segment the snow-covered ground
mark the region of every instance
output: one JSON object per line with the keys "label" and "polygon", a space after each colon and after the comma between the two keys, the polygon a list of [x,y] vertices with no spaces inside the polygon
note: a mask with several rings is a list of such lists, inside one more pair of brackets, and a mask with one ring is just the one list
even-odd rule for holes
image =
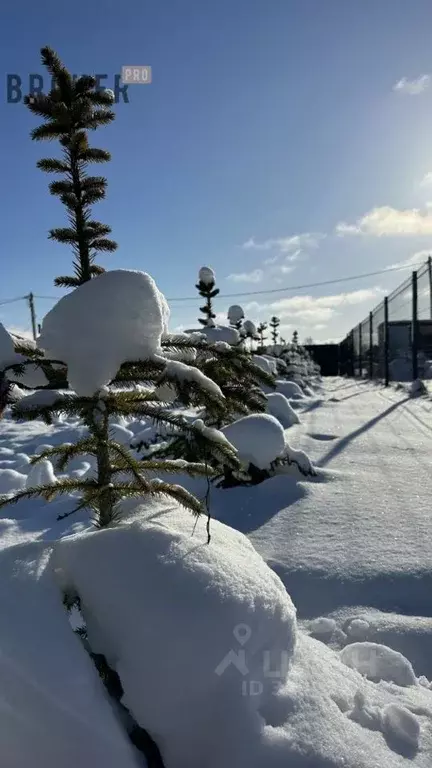
{"label": "snow-covered ground", "polygon": [[[432,761],[432,525],[430,503],[432,488],[432,400],[408,397],[406,391],[353,380],[329,379],[314,396],[290,400],[299,418],[285,433],[290,445],[307,453],[318,469],[317,477],[305,478],[291,468],[256,486],[211,490],[212,515],[245,534],[280,577],[297,610],[297,631],[293,625],[288,596],[266,574],[265,566],[241,536],[214,523],[212,544],[206,545],[204,520],[191,539],[187,522],[162,530],[168,507],[159,502],[146,505],[146,517],[123,532],[104,531],[57,546],[55,540],[89,527],[85,513],[58,522],[57,516],[72,509],[72,500],[25,502],[3,510],[0,525],[1,612],[0,661],[2,704],[0,763],[8,768],[67,768],[79,762],[84,767],[141,764],[124,738],[86,653],[70,631],[58,595],[54,574],[61,572],[68,586],[78,586],[86,601],[89,623],[104,630],[99,642],[115,666],[136,659],[122,682],[132,681],[125,697],[139,722],[143,705],[143,724],[149,726],[163,750],[166,741],[167,768],[361,768],[431,767]],[[75,441],[84,429],[75,420],[48,427],[37,421],[18,425],[7,416],[0,423],[0,493],[25,487],[29,469],[27,457],[45,446]],[[279,651],[284,630],[289,657],[284,675],[273,663],[264,678],[255,658],[252,678],[240,672],[211,689],[206,660],[242,659],[241,651]],[[135,644],[125,603],[122,623],[115,622],[108,609],[123,581],[132,584],[138,578],[129,599],[138,618],[142,599],[144,624],[137,618]],[[149,643],[145,622],[153,616],[161,627],[164,654],[174,653],[165,667],[160,658],[140,660]],[[92,575],[94,549],[107,547],[109,564]],[[67,471],[74,476],[92,469],[85,459],[73,461]],[[184,484],[201,496],[205,490],[202,480],[184,478]],[[272,670],[276,671],[273,696],[261,695]],[[121,423],[126,438],[145,426]],[[193,748],[194,706],[199,714],[196,752]],[[167,601],[167,611],[157,607],[157,587]],[[182,606],[191,630],[191,642],[181,623]],[[143,593],[137,586],[146,579],[147,562],[149,583]],[[151,634],[152,651],[155,655],[159,636]],[[205,700],[205,686],[218,707]],[[165,720],[151,706],[158,701]],[[203,595],[211,593],[209,614]],[[118,552],[117,571],[110,566]],[[188,699],[187,686],[196,698]]]}

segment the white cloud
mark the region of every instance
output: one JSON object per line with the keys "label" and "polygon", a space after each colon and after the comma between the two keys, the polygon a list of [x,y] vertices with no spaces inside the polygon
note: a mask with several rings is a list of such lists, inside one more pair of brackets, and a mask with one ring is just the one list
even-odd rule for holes
{"label": "white cloud", "polygon": [[431,76],[428,74],[424,74],[411,80],[406,77],[402,78],[392,86],[394,91],[409,95],[418,95],[425,91],[430,86]]}
{"label": "white cloud", "polygon": [[338,236],[355,235],[392,236],[405,236],[432,235],[432,210],[428,205],[423,213],[420,209],[406,209],[400,210],[387,206],[381,206],[373,209],[360,218],[353,225],[342,221],[336,225],[335,231]]}
{"label": "white cloud", "polygon": [[420,187],[432,186],[432,171],[430,171],[425,174],[420,182]]}
{"label": "white cloud", "polygon": [[393,269],[401,267],[419,267],[426,262],[429,256],[432,255],[432,248],[429,250],[422,250],[415,253],[411,256],[404,260],[395,263],[390,265],[387,269]]}
{"label": "white cloud", "polygon": [[326,237],[324,233],[303,233],[296,235],[279,238],[271,238],[261,242],[256,241],[254,237],[249,238],[241,247],[245,249],[266,250],[278,249],[281,253],[291,254],[303,248],[307,248],[314,249],[319,247],[319,242]]}
{"label": "white cloud", "polygon": [[369,302],[371,304],[382,296],[385,292],[379,287],[369,288],[327,296],[315,297],[305,295],[279,299],[266,304],[260,304],[254,301],[242,306],[248,315],[261,318],[269,314],[275,314],[281,318],[290,318],[300,322],[305,326],[321,324],[326,324],[337,314],[339,309],[358,305]]}
{"label": "white cloud", "polygon": [[233,273],[227,276],[227,279],[236,282],[241,282],[258,283],[262,280],[264,273],[262,269],[256,269],[248,273]]}

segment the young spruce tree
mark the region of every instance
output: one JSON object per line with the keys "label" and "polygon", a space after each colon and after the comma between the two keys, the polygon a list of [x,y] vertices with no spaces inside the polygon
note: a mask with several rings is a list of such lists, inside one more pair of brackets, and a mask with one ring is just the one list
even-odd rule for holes
{"label": "young spruce tree", "polygon": [[74,257],[74,276],[60,276],[55,279],[55,286],[74,287],[87,281],[105,270],[94,262],[98,252],[113,252],[118,245],[106,236],[112,231],[109,226],[93,219],[91,215],[91,206],[105,197],[107,182],[103,176],[92,176],[87,174],[88,166],[93,163],[103,163],[110,160],[110,154],[105,150],[89,146],[88,131],[107,124],[114,120],[115,114],[110,108],[113,102],[113,92],[97,88],[97,79],[86,74],[75,80],[52,49],[44,46],[41,50],[42,62],[52,77],[53,87],[48,94],[36,94],[25,97],[25,102],[32,113],[44,118],[44,122],[30,133],[33,140],[58,140],[61,147],[61,158],[46,158],[38,161],[37,166],[47,173],[58,174],[61,178],[49,184],[51,194],[58,196],[66,209],[70,226],[51,229],[49,238],[72,246]]}
{"label": "young spruce tree", "polygon": [[203,266],[199,271],[198,282],[195,287],[197,288],[200,296],[206,300],[204,305],[199,310],[206,316],[203,318],[198,318],[198,321],[201,325],[209,327],[214,326],[214,320],[216,315],[213,311],[213,307],[212,300],[220,293],[219,289],[215,288],[215,275],[213,269]]}
{"label": "young spruce tree", "polygon": [[269,324],[271,329],[271,335],[274,346],[277,342],[278,338],[278,329],[280,324],[280,320],[277,316],[272,316]]}
{"label": "young spruce tree", "polygon": [[[93,476],[82,478],[64,478],[17,492],[13,497],[0,499],[0,508],[23,499],[42,497],[49,501],[59,494],[79,494],[76,505],[65,517],[85,508],[93,511],[96,526],[104,527],[116,521],[121,512],[120,504],[124,499],[149,495],[169,495],[197,516],[206,510],[204,504],[183,487],[154,477],[154,473],[184,473],[209,477],[215,474],[211,463],[238,468],[236,452],[228,442],[221,439],[215,430],[203,428],[202,422],[191,423],[163,403],[157,393],[158,388],[167,384],[185,395],[185,383],[187,383],[189,403],[222,411],[226,408],[222,397],[216,393],[213,383],[195,368],[161,358],[152,360],[134,360],[123,364],[111,384],[92,397],[85,397],[67,389],[41,389],[23,398],[12,407],[12,415],[19,420],[41,419],[51,425],[56,416],[80,417],[90,433],[73,444],[66,444],[53,447],[32,458],[32,464],[48,459],[54,461],[58,471],[64,472],[69,461],[81,455],[94,456],[96,470]],[[195,454],[206,459],[191,462],[163,457],[138,460],[126,447],[110,437],[110,419],[114,416],[140,420],[144,419],[168,428],[173,436],[177,436],[199,448]],[[40,366],[54,363],[57,367],[60,362],[38,358]],[[138,383],[145,383],[145,388],[136,388]],[[34,358],[21,365],[36,363]],[[64,365],[63,376],[68,376]]]}
{"label": "young spruce tree", "polygon": [[264,334],[267,329],[267,323],[263,322],[262,322],[258,325],[257,332],[259,336],[260,344],[259,348],[261,352],[263,350],[265,345],[266,337]]}

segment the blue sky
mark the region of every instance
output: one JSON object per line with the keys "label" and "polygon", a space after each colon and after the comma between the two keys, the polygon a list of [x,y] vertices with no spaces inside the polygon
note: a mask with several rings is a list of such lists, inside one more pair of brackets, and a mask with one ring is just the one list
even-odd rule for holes
{"label": "blue sky", "polygon": [[[120,249],[100,261],[108,268],[133,268],[149,271],[167,297],[193,296],[197,271],[204,263],[214,268],[221,294],[287,287],[377,270],[412,259],[421,260],[432,244],[432,181],[424,178],[432,169],[432,6],[429,0],[262,0],[132,0],[122,5],[111,0],[75,0],[73,6],[52,0],[33,3],[8,4],[2,11],[0,58],[2,72],[20,74],[26,84],[29,73],[43,73],[38,50],[46,43],[55,48],[71,71],[107,74],[106,86],[112,86],[115,74],[126,64],[151,64],[153,84],[129,87],[129,104],[118,103],[115,123],[91,135],[92,144],[111,150],[113,161],[104,169],[109,182],[107,200],[95,207],[95,217],[110,224]],[[38,122],[22,104],[7,104],[5,76],[1,104],[2,274],[0,300],[32,292],[46,296],[62,295],[53,286],[53,276],[71,271],[69,248],[47,241],[47,230],[66,221],[61,204],[47,192],[49,177],[36,169],[36,159],[52,154],[52,144],[31,142],[29,132]],[[251,319],[265,320],[275,313],[281,315],[285,337],[295,328],[317,340],[340,338],[409,273],[395,272],[353,283],[237,299],[219,299],[216,308],[222,315],[230,303],[242,303]],[[9,326],[30,327],[24,301],[0,307],[0,320]],[[172,327],[194,324],[199,301],[172,302]],[[37,300],[39,320],[54,302]]]}

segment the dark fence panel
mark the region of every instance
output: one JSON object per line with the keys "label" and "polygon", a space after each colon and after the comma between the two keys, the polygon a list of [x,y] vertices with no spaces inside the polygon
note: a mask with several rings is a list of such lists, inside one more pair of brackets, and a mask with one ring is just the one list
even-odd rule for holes
{"label": "dark fence panel", "polygon": [[337,376],[339,373],[339,365],[340,345],[336,344],[314,344],[310,345],[305,345],[305,349],[310,353],[313,359],[320,367],[322,376]]}
{"label": "dark fence panel", "polygon": [[409,277],[350,332],[340,345],[340,374],[350,376],[367,377],[382,380],[387,384],[391,381],[409,381],[432,375],[432,261],[430,256],[428,261]]}

